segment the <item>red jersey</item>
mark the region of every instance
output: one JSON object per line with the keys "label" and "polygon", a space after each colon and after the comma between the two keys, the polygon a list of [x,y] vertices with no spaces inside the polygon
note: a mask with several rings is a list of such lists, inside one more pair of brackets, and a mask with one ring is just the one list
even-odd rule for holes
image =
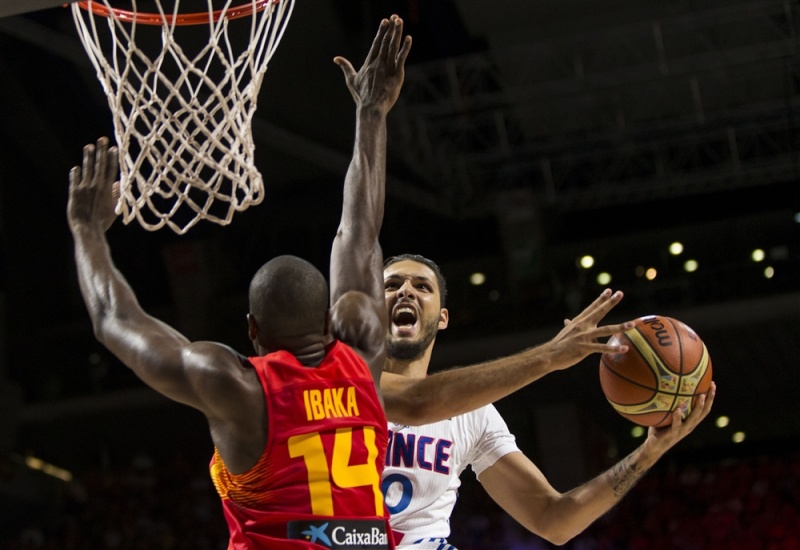
{"label": "red jersey", "polygon": [[379,549],[394,548],[380,485],[388,439],[387,423],[368,365],[353,349],[336,340],[328,347],[326,356],[318,367],[303,366],[291,353],[282,351],[250,359],[263,388],[268,413],[268,437],[264,452],[255,466],[243,474],[230,474],[216,449],[210,467],[212,480],[220,496],[231,536],[228,550],[350,549]]}

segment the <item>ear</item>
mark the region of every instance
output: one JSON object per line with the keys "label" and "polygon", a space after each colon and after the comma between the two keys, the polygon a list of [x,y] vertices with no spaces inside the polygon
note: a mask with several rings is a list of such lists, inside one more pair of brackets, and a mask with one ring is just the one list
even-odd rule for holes
{"label": "ear", "polygon": [[447,328],[449,321],[449,311],[445,308],[441,308],[439,317],[438,330],[443,330]]}
{"label": "ear", "polygon": [[330,307],[326,312],[326,315],[323,330],[323,335],[330,335],[332,316]]}
{"label": "ear", "polygon": [[247,315],[248,329],[248,336],[252,343],[253,342],[254,346],[257,346],[259,328],[257,322],[255,318],[252,314],[248,313]]}

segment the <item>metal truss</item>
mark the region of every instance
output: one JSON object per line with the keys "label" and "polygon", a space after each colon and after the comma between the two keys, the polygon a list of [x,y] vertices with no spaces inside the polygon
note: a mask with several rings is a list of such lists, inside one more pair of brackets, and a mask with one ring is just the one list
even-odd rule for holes
{"label": "metal truss", "polygon": [[499,191],[525,186],[540,192],[555,209],[564,210],[746,186],[763,185],[800,177],[800,9],[794,0],[762,0],[572,36],[558,41],[530,44],[408,67],[398,116],[391,126],[394,153],[401,152],[408,169],[426,192],[434,194],[444,213],[459,218],[488,214]]}

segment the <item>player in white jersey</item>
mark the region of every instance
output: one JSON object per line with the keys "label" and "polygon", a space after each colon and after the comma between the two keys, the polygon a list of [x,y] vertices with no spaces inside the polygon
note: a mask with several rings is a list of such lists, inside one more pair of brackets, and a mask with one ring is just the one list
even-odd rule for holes
{"label": "player in white jersey", "polygon": [[[402,534],[402,545],[428,543],[437,549],[450,532],[449,521],[456,502],[461,473],[470,465],[477,476],[504,455],[519,450],[504,421],[493,405],[487,405],[477,410],[434,423],[415,427],[390,423],[389,446],[387,452],[382,487],[393,530]],[[436,541],[430,541],[434,534]]]}
{"label": "player in white jersey", "polygon": [[[460,473],[470,464],[483,487],[502,508],[528,530],[555,544],[561,545],[572,539],[617,503],[649,468],[674,445],[689,434],[709,414],[717,387],[712,382],[711,390],[699,398],[693,411],[684,419],[679,411],[674,412],[671,426],[660,429],[651,428],[644,443],[612,468],[577,488],[562,494],[551,486],[541,471],[520,451],[500,415],[492,405],[430,424],[412,427],[390,423],[390,439],[382,485],[399,549],[446,550],[453,548],[446,540],[450,533],[449,518],[455,504]],[[437,264],[418,255],[404,255],[387,259],[384,271],[385,296],[390,317],[387,339],[388,362],[381,381],[389,418],[396,420],[404,408],[392,401],[403,393],[392,389],[399,386],[398,377],[413,380],[425,379],[437,331],[447,327],[449,312],[443,307],[447,287]],[[497,382],[503,372],[522,377],[520,365],[532,359],[536,377],[571,366],[587,355],[605,350],[597,338],[608,334],[596,327],[598,321],[620,298],[622,294],[605,291],[589,308],[565,324],[564,330],[544,347],[522,352],[519,364],[512,357],[500,362],[508,369],[495,371],[496,364],[454,370],[472,370],[472,383],[459,382],[459,391],[473,387],[479,398],[471,400],[462,394],[447,401],[441,410],[462,408],[465,412],[496,390],[499,397],[509,394],[510,382]],[[574,337],[576,332],[592,335],[588,340]],[[625,326],[620,325],[609,329],[616,331]],[[561,341],[568,349],[558,348]],[[418,415],[424,419],[428,411]]]}

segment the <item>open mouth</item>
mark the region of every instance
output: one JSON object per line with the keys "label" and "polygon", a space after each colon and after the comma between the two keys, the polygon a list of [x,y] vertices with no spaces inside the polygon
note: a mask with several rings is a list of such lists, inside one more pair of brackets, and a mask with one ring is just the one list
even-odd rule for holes
{"label": "open mouth", "polygon": [[395,328],[397,334],[407,334],[413,332],[418,320],[417,313],[412,307],[406,306],[397,306],[394,311],[392,319],[392,323]]}

